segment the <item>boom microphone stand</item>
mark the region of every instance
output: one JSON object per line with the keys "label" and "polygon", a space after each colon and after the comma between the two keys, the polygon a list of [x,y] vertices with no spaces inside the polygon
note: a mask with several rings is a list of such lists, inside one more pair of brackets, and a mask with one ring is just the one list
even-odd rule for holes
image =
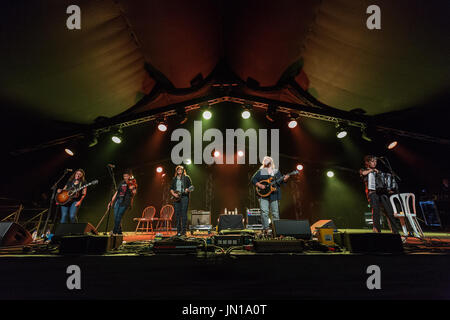
{"label": "boom microphone stand", "polygon": [[[53,190],[52,192],[52,196],[50,200],[50,205],[48,211],[46,220],[43,229],[41,236],[43,238],[45,235],[46,229],[51,215],[54,207],[57,190],[57,187],[61,180],[65,177],[68,172],[73,171],[70,169],[65,169],[64,174],[55,182],[51,188]],[[53,216],[52,219],[53,223],[54,222],[52,230],[53,229],[54,231],[56,224],[56,214],[57,210],[55,210],[54,218]],[[38,235],[39,233],[39,229],[37,233]]]}
{"label": "boom microphone stand", "polygon": [[[108,172],[110,175],[112,180],[111,191],[109,199],[112,199],[112,197],[115,193],[117,190],[117,186],[114,173],[114,165],[109,164],[107,165],[108,171]],[[104,234],[107,234],[108,230],[109,220],[112,204],[108,206],[108,208],[104,215],[102,217],[99,223],[97,224],[96,229],[98,230],[102,222],[105,217],[105,215],[107,215],[107,219],[106,226]]]}

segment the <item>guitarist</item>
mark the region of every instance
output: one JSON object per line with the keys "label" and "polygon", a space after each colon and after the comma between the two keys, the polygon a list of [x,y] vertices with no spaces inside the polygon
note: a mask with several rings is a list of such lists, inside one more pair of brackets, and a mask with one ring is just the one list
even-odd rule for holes
{"label": "guitarist", "polygon": [[170,191],[173,197],[176,199],[174,203],[174,208],[176,220],[177,232],[177,236],[185,236],[186,234],[187,214],[189,202],[189,188],[192,184],[190,177],[187,175],[185,170],[183,166],[180,165],[175,168],[175,175],[171,183]]}
{"label": "guitarist", "polygon": [[[260,207],[262,214],[263,229],[265,233],[268,233],[269,227],[269,208],[271,212],[273,220],[279,220],[279,201],[281,197],[280,185],[277,185],[275,191],[271,193],[268,197],[264,197],[258,196]],[[259,182],[273,177],[275,180],[283,177],[279,170],[275,168],[274,162],[272,158],[268,156],[264,156],[262,164],[260,168],[253,176],[251,182],[257,187],[264,190],[266,186],[265,186]],[[285,183],[289,179],[289,175],[285,175],[282,183]]]}
{"label": "guitarist", "polygon": [[[80,191],[68,202],[63,205],[60,205],[61,209],[61,219],[60,223],[77,223],[77,213],[80,207],[83,200],[86,196],[87,192],[86,187]],[[83,169],[77,169],[71,176],[62,190],[58,188],[57,192],[59,193],[63,190],[67,190],[74,187],[77,188],[84,185],[86,182],[85,177],[85,173]]]}

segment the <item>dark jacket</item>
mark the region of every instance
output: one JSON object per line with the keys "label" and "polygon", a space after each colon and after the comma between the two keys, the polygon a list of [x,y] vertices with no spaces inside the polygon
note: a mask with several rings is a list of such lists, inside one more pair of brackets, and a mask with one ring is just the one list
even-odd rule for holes
{"label": "dark jacket", "polygon": [[[181,178],[181,188],[183,192],[186,188],[189,188],[192,184],[190,177],[187,175],[182,175]],[[177,176],[174,176],[171,182],[171,186],[170,189],[174,191],[176,191],[176,186]],[[189,193],[183,196],[185,196],[189,197]]]}
{"label": "dark jacket", "polygon": [[[280,200],[281,198],[281,184],[282,184],[286,183],[283,181],[275,186],[278,188],[267,197],[264,199],[268,199],[270,201]],[[261,173],[261,169],[259,169],[253,176],[251,180],[252,184],[255,185],[259,181],[268,179],[272,176],[268,175],[265,175]],[[283,177],[283,176],[279,170],[274,174],[274,180],[277,180]],[[258,195],[257,194],[258,198],[263,198]]]}

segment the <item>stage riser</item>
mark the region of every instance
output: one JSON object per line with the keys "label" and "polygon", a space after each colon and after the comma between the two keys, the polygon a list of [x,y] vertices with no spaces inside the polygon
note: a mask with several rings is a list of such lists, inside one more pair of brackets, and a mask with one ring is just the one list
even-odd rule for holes
{"label": "stage riser", "polygon": [[[95,298],[108,299],[188,299],[297,299],[313,298],[352,299],[450,299],[450,274],[447,269],[450,264],[450,256],[442,255],[394,255],[390,256],[370,255],[286,255],[240,256],[233,259],[216,258],[212,264],[207,260],[181,255],[171,256],[164,255],[145,257],[101,256],[84,256],[76,258],[62,257],[0,257],[0,299],[49,299],[66,298],[91,299]],[[66,289],[66,268],[70,265],[78,265],[81,270],[81,291]],[[367,290],[366,282],[369,276],[366,272],[369,265],[378,265],[381,270],[381,290]]]}

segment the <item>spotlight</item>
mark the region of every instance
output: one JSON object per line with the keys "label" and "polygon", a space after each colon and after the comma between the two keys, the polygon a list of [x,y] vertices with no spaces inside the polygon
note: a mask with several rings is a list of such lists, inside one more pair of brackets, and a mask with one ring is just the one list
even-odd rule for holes
{"label": "spotlight", "polygon": [[266,119],[272,122],[276,121],[275,120],[276,110],[277,107],[272,105],[269,105],[267,109],[266,115]]}
{"label": "spotlight", "polygon": [[341,139],[347,136],[347,129],[345,125],[338,123],[336,126],[337,131],[336,134],[337,138]]}
{"label": "spotlight", "polygon": [[163,132],[167,131],[167,127],[168,128],[166,123],[165,120],[160,120],[159,119],[158,124],[157,126],[159,131]]}
{"label": "spotlight", "polygon": [[303,169],[303,165],[299,164],[296,166],[296,168],[298,171],[302,171]]}
{"label": "spotlight", "polygon": [[294,114],[291,114],[289,119],[288,126],[291,129],[295,128],[298,124],[297,118],[298,120],[298,115]]}
{"label": "spotlight", "polygon": [[330,178],[334,177],[334,172],[332,171],[328,171],[327,174],[328,177]]}
{"label": "spotlight", "polygon": [[213,156],[217,158],[220,157],[220,152],[216,150],[215,152],[214,150]]}
{"label": "spotlight", "polygon": [[159,173],[163,172],[163,168],[160,166],[156,168],[156,172]]}
{"label": "spotlight", "polygon": [[244,156],[244,152],[240,150],[239,150],[237,154],[240,158],[241,157]]}
{"label": "spotlight", "polygon": [[117,129],[113,134],[111,137],[112,141],[117,144],[120,144],[122,141],[123,140],[122,135],[122,131],[121,129]]}
{"label": "spotlight", "polygon": [[394,140],[390,142],[389,142],[387,146],[388,149],[391,150],[395,148],[398,144],[398,141]]}
{"label": "spotlight", "polygon": [[251,115],[250,111],[246,109],[246,110],[243,111],[241,115],[243,119],[249,119]]}
{"label": "spotlight", "polygon": [[66,154],[71,155],[69,156],[74,156],[74,151],[70,148],[65,148],[64,150]]}
{"label": "spotlight", "polygon": [[191,159],[186,159],[185,161],[184,159],[184,163],[187,165],[193,164],[192,163]]}
{"label": "spotlight", "polygon": [[211,119],[212,115],[211,111],[207,110],[205,110],[202,115],[204,119],[208,120]]}

